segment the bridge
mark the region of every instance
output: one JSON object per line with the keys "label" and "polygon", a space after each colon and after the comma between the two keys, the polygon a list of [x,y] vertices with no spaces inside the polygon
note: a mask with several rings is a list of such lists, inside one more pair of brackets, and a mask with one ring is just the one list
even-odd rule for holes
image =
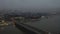
{"label": "bridge", "polygon": [[21,24],[15,23],[16,27],[20,30],[25,34],[49,34],[49,32],[38,29],[34,27],[30,26],[26,24],[20,23]]}

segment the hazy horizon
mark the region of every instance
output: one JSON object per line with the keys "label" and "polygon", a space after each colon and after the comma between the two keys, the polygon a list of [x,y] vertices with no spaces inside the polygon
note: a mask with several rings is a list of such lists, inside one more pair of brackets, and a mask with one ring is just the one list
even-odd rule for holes
{"label": "hazy horizon", "polygon": [[22,8],[60,8],[60,0],[0,0],[0,9],[8,9],[9,7],[9,9]]}

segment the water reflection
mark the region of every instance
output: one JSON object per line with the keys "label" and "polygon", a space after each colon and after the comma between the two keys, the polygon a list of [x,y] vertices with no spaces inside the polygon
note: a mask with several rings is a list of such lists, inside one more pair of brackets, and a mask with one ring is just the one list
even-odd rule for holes
{"label": "water reflection", "polygon": [[4,27],[0,27],[0,32],[4,30],[6,28]]}

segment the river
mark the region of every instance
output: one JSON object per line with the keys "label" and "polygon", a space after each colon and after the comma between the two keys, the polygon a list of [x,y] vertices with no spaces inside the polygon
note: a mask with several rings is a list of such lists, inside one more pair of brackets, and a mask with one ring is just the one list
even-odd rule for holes
{"label": "river", "polygon": [[10,26],[0,27],[0,34],[23,34],[23,32],[18,29],[14,26],[12,25],[8,25]]}
{"label": "river", "polygon": [[[48,19],[44,18],[40,18],[42,19],[40,21],[30,22],[24,24],[27,24],[31,26],[35,27],[42,30],[51,32],[52,33],[56,34],[60,33],[60,15],[50,15],[52,16],[48,16]],[[7,26],[2,28],[5,28],[0,30],[0,34],[23,34],[23,32],[19,30],[15,27],[11,25]]]}
{"label": "river", "polygon": [[44,18],[43,17],[40,21],[27,23],[25,24],[29,24],[29,25],[37,28],[42,30],[51,32],[52,33],[56,34],[60,33],[60,15],[50,15],[52,16],[48,16],[48,19]]}

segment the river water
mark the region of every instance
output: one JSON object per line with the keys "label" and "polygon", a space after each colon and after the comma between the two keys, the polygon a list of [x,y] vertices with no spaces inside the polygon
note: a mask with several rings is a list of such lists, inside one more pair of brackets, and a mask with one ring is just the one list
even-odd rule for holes
{"label": "river water", "polygon": [[[40,18],[42,19],[40,21],[30,22],[24,24],[27,24],[31,26],[35,27],[42,30],[51,32],[52,33],[56,34],[60,33],[60,15],[50,15],[52,16],[48,16],[48,19],[44,18]],[[15,27],[11,25],[4,27],[0,27],[0,28],[4,28],[0,30],[0,34],[23,34],[23,32],[22,32]]]}
{"label": "river water", "polygon": [[52,16],[48,16],[48,19],[44,18],[43,17],[40,21],[27,23],[25,24],[29,24],[29,25],[37,28],[45,31],[48,31],[55,34],[59,34],[60,32],[60,15],[50,15]]}
{"label": "river water", "polygon": [[23,32],[18,29],[14,26],[12,25],[8,25],[10,26],[0,27],[0,34],[23,34]]}

